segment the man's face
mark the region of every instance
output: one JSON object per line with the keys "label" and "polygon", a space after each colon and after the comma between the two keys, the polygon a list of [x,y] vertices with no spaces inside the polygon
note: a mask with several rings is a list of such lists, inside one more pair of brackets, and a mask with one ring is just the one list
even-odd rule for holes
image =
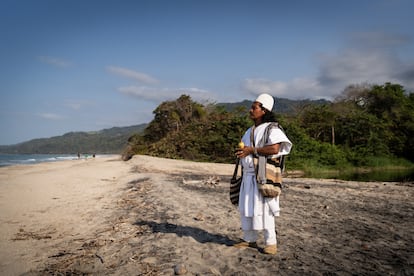
{"label": "man's face", "polygon": [[259,102],[254,102],[251,107],[249,111],[250,117],[253,120],[261,118],[265,113],[265,112],[262,108]]}

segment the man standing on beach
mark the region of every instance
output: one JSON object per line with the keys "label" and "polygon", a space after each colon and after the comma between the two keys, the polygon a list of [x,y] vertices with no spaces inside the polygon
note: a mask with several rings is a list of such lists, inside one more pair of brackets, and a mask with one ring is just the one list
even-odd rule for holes
{"label": "man standing on beach", "polygon": [[283,131],[277,127],[272,127],[268,133],[267,143],[260,147],[255,147],[267,132],[266,129],[275,119],[272,112],[274,101],[273,97],[268,94],[261,94],[253,103],[249,111],[250,117],[254,122],[254,125],[246,131],[242,138],[245,147],[238,149],[236,155],[240,158],[243,169],[243,177],[240,190],[239,203],[239,208],[243,233],[243,239],[233,246],[240,248],[252,247],[257,248],[258,231],[264,230],[265,246],[263,250],[264,254],[277,254],[277,245],[275,226],[275,216],[279,216],[279,196],[273,198],[263,197],[258,188],[254,159],[264,155],[266,158],[277,157],[289,154],[292,144]]}

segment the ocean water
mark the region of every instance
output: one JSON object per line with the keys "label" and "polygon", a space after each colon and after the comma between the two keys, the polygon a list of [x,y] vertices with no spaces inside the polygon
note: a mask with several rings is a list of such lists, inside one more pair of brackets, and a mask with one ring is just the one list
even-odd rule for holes
{"label": "ocean water", "polygon": [[[75,160],[79,158],[76,154],[70,155],[72,154],[0,154],[0,167],[15,165],[20,165],[33,164],[47,162],[54,162],[68,160]],[[92,158],[92,155],[82,155],[79,157],[83,159],[88,158]]]}

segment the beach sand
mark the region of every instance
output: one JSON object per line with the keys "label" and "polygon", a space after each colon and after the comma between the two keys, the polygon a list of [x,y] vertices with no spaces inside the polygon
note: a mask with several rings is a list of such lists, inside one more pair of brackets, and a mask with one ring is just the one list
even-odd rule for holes
{"label": "beach sand", "polygon": [[[66,161],[0,168],[0,275],[243,275],[288,275],[299,274],[322,275],[414,275],[414,183],[355,182],[285,177],[281,199],[281,216],[276,219],[278,238],[278,254],[273,256],[261,253],[261,249],[237,249],[230,245],[241,237],[238,210],[229,203],[228,191],[233,165],[225,164],[201,163],[141,156],[135,156],[125,163],[116,157]],[[263,247],[263,238],[261,234],[258,246]]]}

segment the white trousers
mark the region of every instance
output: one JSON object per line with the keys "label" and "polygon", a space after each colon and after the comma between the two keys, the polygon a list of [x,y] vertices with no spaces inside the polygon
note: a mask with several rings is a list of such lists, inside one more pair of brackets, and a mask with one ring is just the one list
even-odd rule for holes
{"label": "white trousers", "polygon": [[[243,240],[247,241],[248,242],[256,242],[258,238],[258,234],[260,230],[253,230],[251,226],[252,224],[253,226],[253,218],[251,217],[247,217],[241,216],[241,222],[243,233]],[[275,226],[273,225],[274,226],[263,230],[264,235],[265,245],[273,245],[277,244],[277,239],[276,235]]]}

